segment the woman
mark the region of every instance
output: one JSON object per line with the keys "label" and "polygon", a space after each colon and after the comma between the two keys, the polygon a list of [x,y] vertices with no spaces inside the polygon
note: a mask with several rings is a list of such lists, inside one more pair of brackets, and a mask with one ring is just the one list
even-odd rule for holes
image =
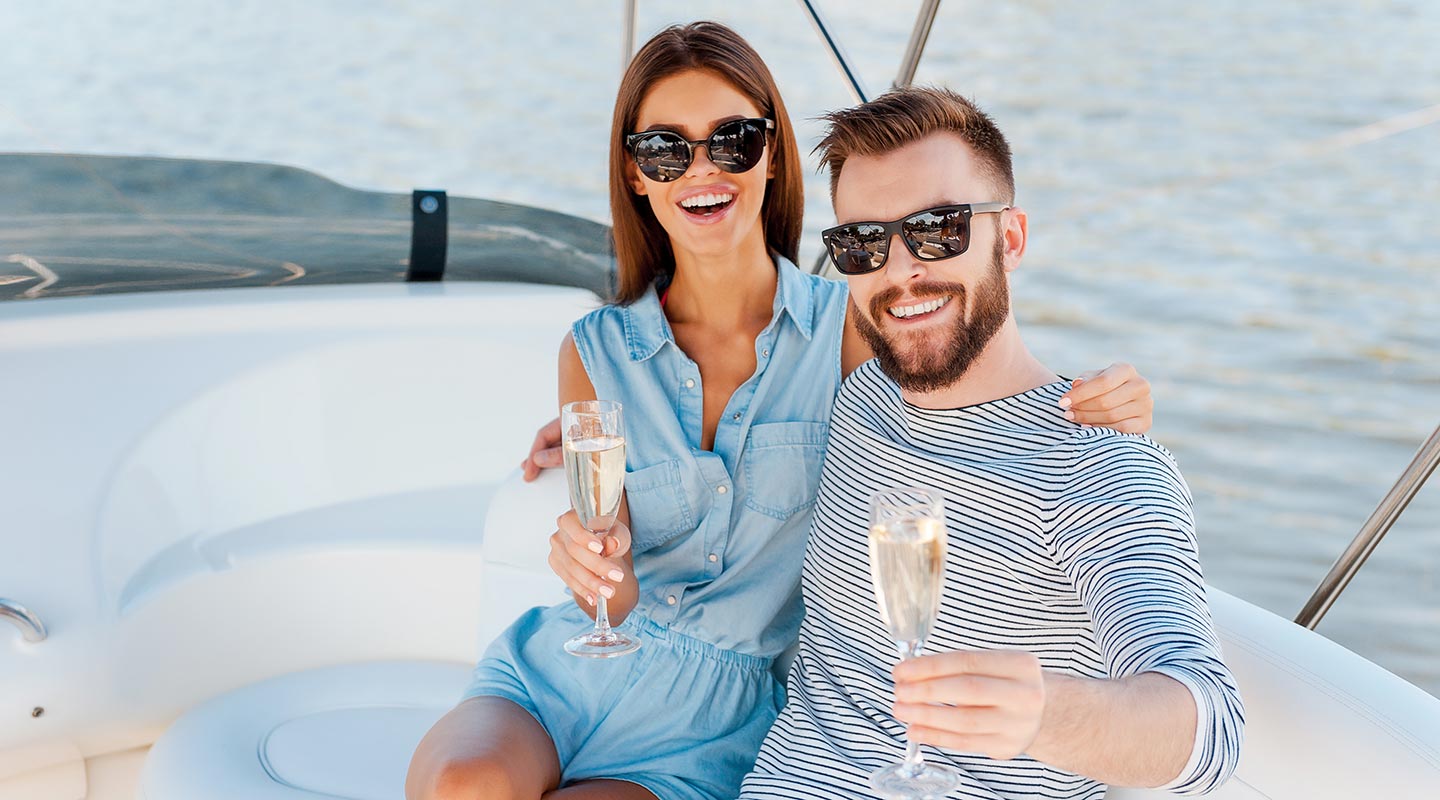
{"label": "woman", "polygon": [[[832,402],[844,375],[871,356],[846,320],[846,285],[802,274],[795,266],[801,230],[801,162],[786,110],[766,66],[738,34],[712,22],[663,30],[638,52],[623,78],[612,123],[611,203],[620,280],[616,302],[578,320],[560,351],[560,401],[609,398],[623,402],[627,419],[627,503],[602,553],[590,552],[591,537],[569,511],[552,538],[551,566],[573,590],[575,602],[529,611],[488,649],[464,701],[431,729],[417,751],[407,781],[408,797],[733,798],[779,708],[783,692],[770,666],[796,635],[801,613],[797,585]],[[563,652],[561,643],[589,623],[597,594],[608,598],[611,619],[645,641],[637,655],[603,661],[576,659]],[[1130,425],[1148,427],[1148,390],[1136,379],[1099,402],[1126,407],[1094,420],[1109,423],[1142,412]]]}

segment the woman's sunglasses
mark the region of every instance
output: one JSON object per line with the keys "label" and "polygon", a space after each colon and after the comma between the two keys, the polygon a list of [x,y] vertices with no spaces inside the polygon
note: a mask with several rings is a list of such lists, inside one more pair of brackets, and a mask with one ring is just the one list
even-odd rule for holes
{"label": "woman's sunglasses", "polygon": [[758,163],[764,151],[767,131],[774,129],[774,121],[756,118],[734,120],[720,124],[706,139],[695,141],[687,140],[677,132],[663,130],[647,131],[625,136],[624,142],[642,173],[649,179],[659,182],[670,182],[683,176],[692,163],[696,146],[704,145],[709,159],[722,171],[733,174],[747,172]]}
{"label": "woman's sunglasses", "polygon": [[916,259],[927,261],[941,260],[964,254],[970,242],[970,220],[973,215],[1002,212],[1009,209],[1009,204],[987,203],[949,205],[923,210],[892,222],[854,222],[822,230],[822,239],[837,270],[845,275],[861,275],[881,269],[887,261],[890,240],[898,233]]}

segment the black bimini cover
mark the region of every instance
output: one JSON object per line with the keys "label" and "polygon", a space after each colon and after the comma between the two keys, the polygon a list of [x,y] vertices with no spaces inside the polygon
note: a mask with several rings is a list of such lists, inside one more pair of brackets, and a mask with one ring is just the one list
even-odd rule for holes
{"label": "black bimini cover", "polygon": [[[0,301],[129,292],[327,284],[402,282],[407,278],[418,219],[431,224],[418,205],[433,208],[436,202],[417,195],[354,190],[298,168],[267,164],[131,157],[0,154]],[[421,227],[417,252],[426,253],[426,273],[434,275],[435,237],[440,236],[445,281],[508,281],[575,286],[609,297],[614,273],[607,226],[553,211],[492,201],[442,196],[445,230]]]}

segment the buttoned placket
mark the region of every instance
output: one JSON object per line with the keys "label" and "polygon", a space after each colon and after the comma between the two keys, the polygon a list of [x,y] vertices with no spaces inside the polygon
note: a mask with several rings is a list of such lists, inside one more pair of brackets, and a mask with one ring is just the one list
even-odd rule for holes
{"label": "buttoned placket", "polygon": [[[703,451],[698,440],[691,440],[691,454],[710,490],[711,508],[704,523],[695,531],[695,553],[701,560],[695,566],[697,574],[713,580],[723,569],[723,556],[733,515],[734,489],[731,477],[739,467],[739,453],[748,428],[748,420],[745,413],[766,370],[780,317],[778,313],[756,339],[757,366],[753,376],[736,389],[718,423],[712,451]],[[680,415],[685,429],[697,437],[703,433],[703,384],[697,364],[676,347],[672,353],[676,358],[676,382],[678,389]],[[679,581],[654,587],[654,620],[661,624],[671,624],[684,609],[687,584]]]}

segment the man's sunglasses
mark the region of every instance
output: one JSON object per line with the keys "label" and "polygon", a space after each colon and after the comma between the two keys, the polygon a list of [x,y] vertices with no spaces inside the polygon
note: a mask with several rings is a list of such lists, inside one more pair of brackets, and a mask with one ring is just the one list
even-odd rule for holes
{"label": "man's sunglasses", "polygon": [[689,141],[677,132],[662,130],[648,131],[626,135],[624,142],[642,173],[649,179],[660,182],[670,182],[683,176],[692,163],[696,146],[704,145],[709,159],[722,171],[733,174],[747,172],[758,163],[764,151],[767,131],[774,129],[774,122],[769,119],[754,118],[734,120],[720,124],[705,140]]}
{"label": "man's sunglasses", "polygon": [[969,246],[971,217],[977,214],[999,213],[1010,208],[1006,203],[985,203],[947,205],[923,210],[892,222],[859,222],[843,224],[822,231],[822,239],[837,270],[845,275],[861,275],[881,269],[887,261],[890,239],[898,233],[906,246],[917,259],[928,261],[942,260],[963,254]]}

